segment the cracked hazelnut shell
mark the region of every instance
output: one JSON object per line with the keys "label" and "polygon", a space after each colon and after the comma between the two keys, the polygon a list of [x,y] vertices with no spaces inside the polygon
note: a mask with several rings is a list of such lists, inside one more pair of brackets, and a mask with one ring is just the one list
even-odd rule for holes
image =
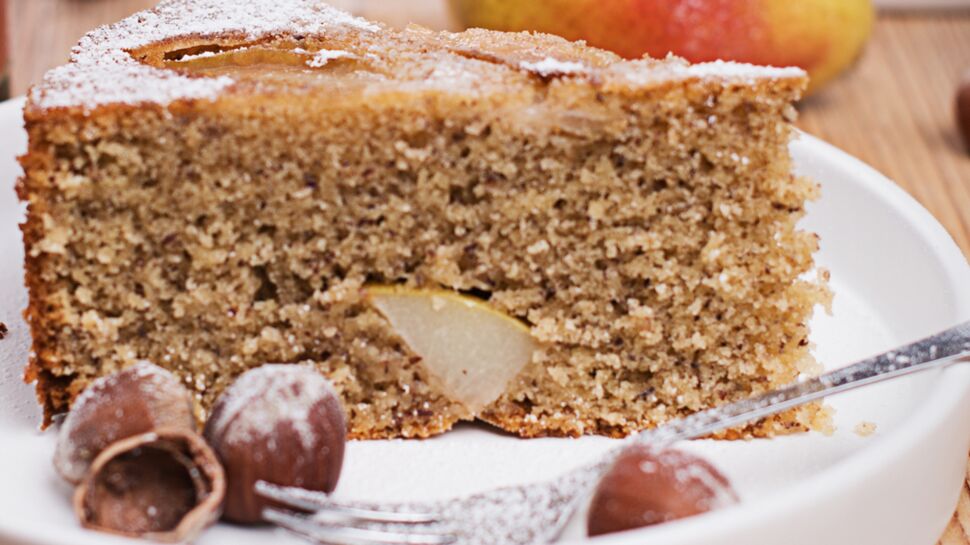
{"label": "cracked hazelnut shell", "polygon": [[283,486],[293,486],[315,491],[330,492],[336,487],[342,466],[346,434],[346,419],[340,400],[328,381],[314,368],[306,365],[268,364],[248,371],[239,377],[217,401],[205,429],[205,436],[223,464],[227,478],[227,493],[223,517],[236,523],[252,524],[262,522],[262,510],[271,503],[257,495],[254,490],[255,483],[260,480]]}
{"label": "cracked hazelnut shell", "polygon": [[116,441],[159,428],[177,428],[195,431],[196,426],[191,395],[175,376],[166,370],[147,362],[139,362],[127,368],[93,381],[75,400],[60,429],[54,457],[54,465],[60,475],[73,484],[81,481],[95,457],[104,449]]}
{"label": "cracked hazelnut shell", "polygon": [[700,514],[716,508],[736,503],[738,499],[727,478],[705,460],[694,455],[674,449],[657,450],[647,446],[633,446],[624,451],[598,485],[588,513],[587,525],[588,535],[593,536],[638,528]]}
{"label": "cracked hazelnut shell", "polygon": [[74,501],[75,512],[82,526],[94,530],[155,541],[173,543],[190,541],[219,517],[225,490],[225,476],[215,454],[197,433],[182,428],[158,430],[125,438],[108,446],[93,460],[89,470],[75,492]]}

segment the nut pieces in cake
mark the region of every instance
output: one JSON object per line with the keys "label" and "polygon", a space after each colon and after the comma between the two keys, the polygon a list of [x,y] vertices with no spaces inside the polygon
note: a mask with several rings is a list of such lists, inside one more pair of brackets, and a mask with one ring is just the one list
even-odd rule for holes
{"label": "nut pieces in cake", "polygon": [[169,371],[147,362],[139,362],[123,370],[96,380],[77,397],[60,430],[54,458],[55,469],[69,482],[76,485],[83,479],[92,461],[103,450],[116,441],[160,428],[179,429],[195,431],[196,425],[190,393]]}
{"label": "nut pieces in cake", "polygon": [[218,519],[225,492],[225,474],[214,453],[197,434],[184,428],[168,428],[128,437],[113,443],[97,456],[75,493],[74,502],[75,511],[82,525],[91,529],[128,536],[173,543],[189,541]]}
{"label": "nut pieces in cake", "polygon": [[705,460],[685,452],[673,449],[656,450],[645,446],[634,446],[624,451],[598,485],[588,514],[587,529],[590,536],[622,531],[684,518],[736,503],[738,498],[727,478]]}
{"label": "nut pieces in cake", "polygon": [[247,371],[217,400],[205,429],[205,436],[225,467],[227,478],[227,494],[224,512],[225,519],[239,523],[258,523],[262,521],[262,510],[270,503],[255,494],[254,485],[260,480],[277,485],[299,487],[310,490],[330,492],[336,487],[342,465],[346,435],[346,419],[340,400],[328,381],[310,365],[269,364]]}

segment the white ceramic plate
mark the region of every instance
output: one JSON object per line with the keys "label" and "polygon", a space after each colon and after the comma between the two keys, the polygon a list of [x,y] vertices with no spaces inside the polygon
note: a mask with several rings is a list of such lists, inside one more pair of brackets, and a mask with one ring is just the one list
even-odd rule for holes
{"label": "white ceramic plate", "polygon": [[[598,543],[797,545],[837,544],[932,545],[952,513],[970,445],[970,365],[881,385],[833,399],[839,431],[832,438],[815,434],[747,442],[694,441],[687,447],[708,457],[731,477],[743,499],[742,505],[691,519],[594,540]],[[798,170],[822,182],[823,198],[812,205],[804,226],[822,235],[821,265],[830,269],[836,297],[832,317],[820,311],[812,325],[817,357],[831,369],[970,318],[970,266],[940,225],[912,199],[876,171],[819,140],[804,135],[792,146]],[[70,510],[70,490],[51,469],[54,434],[38,432],[39,415],[30,387],[19,381],[28,350],[29,333],[19,313],[27,302],[22,283],[22,248],[18,225],[23,213],[11,188],[20,170],[13,158],[25,149],[25,134],[21,127],[21,100],[0,104],[0,319],[11,328],[7,339],[0,341],[0,543],[87,545],[130,541],[79,530]],[[470,424],[431,440],[355,442],[349,445],[338,494],[363,498],[417,498],[440,497],[552,476],[604,450],[610,441],[603,438],[519,440]],[[241,545],[292,540],[269,529],[255,530],[221,525],[203,534],[201,545],[232,542]],[[582,543],[584,534],[581,516],[567,529],[564,542]],[[852,431],[863,421],[877,424],[877,433],[864,439]]]}

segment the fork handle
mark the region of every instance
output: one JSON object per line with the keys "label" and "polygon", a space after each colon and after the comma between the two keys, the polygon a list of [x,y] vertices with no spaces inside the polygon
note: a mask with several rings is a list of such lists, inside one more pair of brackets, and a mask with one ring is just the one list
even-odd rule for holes
{"label": "fork handle", "polygon": [[941,368],[958,361],[970,361],[970,322],[966,322],[940,333],[830,372],[757,396],[704,411],[673,421],[654,429],[642,431],[635,437],[633,441],[654,444],[696,438],[751,422],[832,395],[875,383],[929,369]]}

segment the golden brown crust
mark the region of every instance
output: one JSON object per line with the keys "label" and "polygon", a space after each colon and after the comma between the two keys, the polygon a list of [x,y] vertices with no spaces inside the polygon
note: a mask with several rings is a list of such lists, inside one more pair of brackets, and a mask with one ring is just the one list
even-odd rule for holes
{"label": "golden brown crust", "polygon": [[[58,322],[58,309],[49,294],[46,283],[42,279],[45,254],[34,254],[33,250],[44,235],[41,220],[45,207],[43,200],[34,204],[29,205],[27,219],[21,226],[25,249],[25,282],[29,295],[28,306],[22,313],[30,328],[33,343],[29,362],[24,374],[25,381],[29,383],[35,382],[38,400],[44,410],[42,427],[47,428],[55,414],[66,411],[73,396],[68,393],[69,381],[59,381],[51,371],[56,360],[56,347],[49,340],[48,329]],[[32,191],[31,185],[28,181],[29,173],[48,170],[52,157],[48,153],[34,147],[18,159],[26,174],[18,180],[16,188],[18,197],[27,202]],[[28,133],[32,132],[33,120],[26,120]]]}

